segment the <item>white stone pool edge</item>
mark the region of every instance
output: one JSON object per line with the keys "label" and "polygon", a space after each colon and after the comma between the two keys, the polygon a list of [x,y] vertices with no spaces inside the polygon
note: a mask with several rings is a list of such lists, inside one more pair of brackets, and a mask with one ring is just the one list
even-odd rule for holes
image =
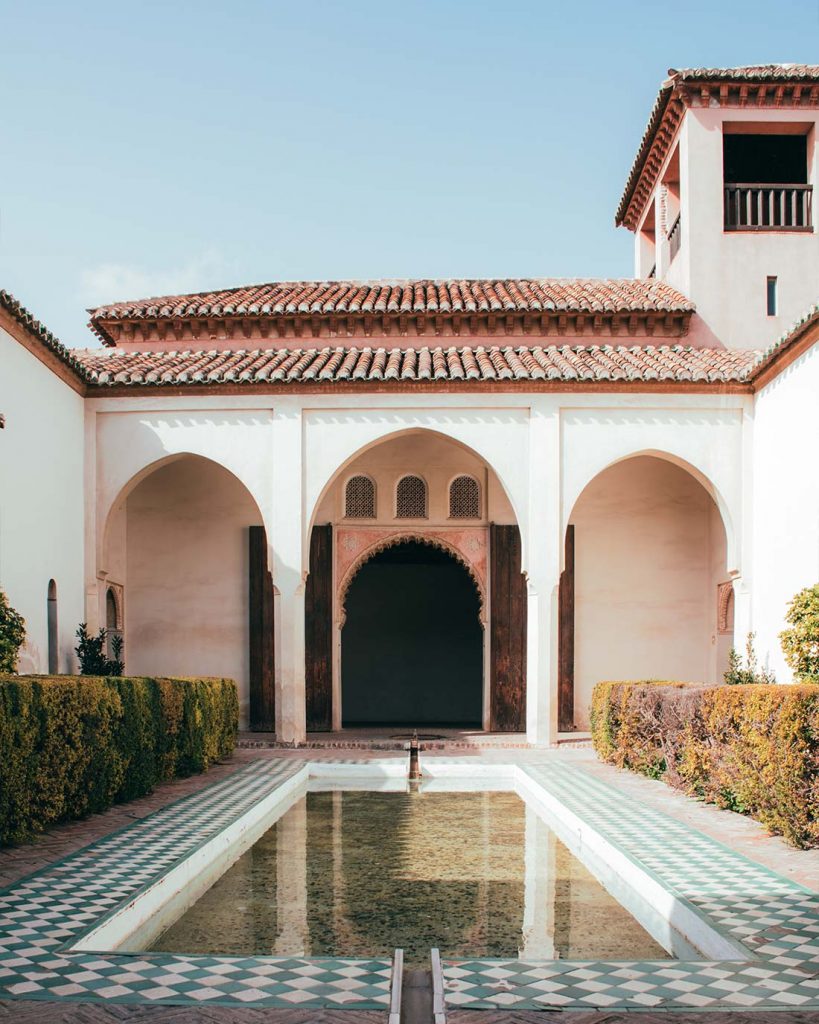
{"label": "white stone pool edge", "polygon": [[[746,961],[752,957],[747,949],[723,934],[636,861],[625,854],[518,766],[472,763],[433,758],[424,761],[422,787],[425,791],[512,790],[522,798],[570,850],[662,946],[679,959],[697,959]],[[240,816],[134,898],[112,912],[70,945],[73,952],[134,952],[144,949],[207,891],[222,874],[273,825],[302,793],[310,789],[397,789],[406,785],[406,762],[400,758],[372,762],[308,762]]]}

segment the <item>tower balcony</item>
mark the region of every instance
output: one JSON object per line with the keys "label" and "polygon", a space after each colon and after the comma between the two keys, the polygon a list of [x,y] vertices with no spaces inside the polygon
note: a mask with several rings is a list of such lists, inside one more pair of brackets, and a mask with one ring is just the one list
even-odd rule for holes
{"label": "tower balcony", "polygon": [[812,185],[803,184],[732,183],[724,185],[724,230],[729,231],[781,231],[812,232]]}

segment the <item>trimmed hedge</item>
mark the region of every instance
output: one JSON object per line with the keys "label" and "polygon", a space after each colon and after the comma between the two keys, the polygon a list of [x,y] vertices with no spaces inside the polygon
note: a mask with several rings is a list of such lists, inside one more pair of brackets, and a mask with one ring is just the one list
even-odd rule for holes
{"label": "trimmed hedge", "polygon": [[238,723],[238,702],[235,682],[227,679],[0,675],[0,845],[24,841],[54,822],[81,817],[150,792],[161,781],[205,771],[214,762],[229,755],[235,746]]}
{"label": "trimmed hedge", "polygon": [[800,849],[819,847],[819,688],[812,686],[762,685],[709,687],[675,682],[643,681],[635,682],[602,682],[595,687],[592,702],[592,738],[596,751],[604,761],[651,776],[718,806],[750,815]]}

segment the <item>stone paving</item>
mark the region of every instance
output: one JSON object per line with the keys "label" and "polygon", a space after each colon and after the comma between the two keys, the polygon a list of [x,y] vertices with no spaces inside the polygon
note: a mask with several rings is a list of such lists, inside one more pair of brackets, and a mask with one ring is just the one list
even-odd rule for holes
{"label": "stone paving", "polygon": [[[795,851],[748,819],[694,802],[658,783],[596,763],[592,752],[581,747],[551,751],[501,747],[489,744],[469,748],[457,741],[425,755],[497,763],[543,764],[553,759],[573,765],[619,790],[626,798],[639,801],[726,844],[733,850],[803,886],[819,891],[819,853]],[[29,846],[0,851],[0,886],[6,886],[183,797],[195,793],[254,761],[279,761],[302,760],[357,761],[386,756],[384,751],[329,746],[306,751],[267,747],[238,749],[229,762],[216,766],[206,775],[164,784],[152,795],[81,821],[54,828]],[[386,1017],[382,1011],[312,1008],[281,1009],[208,1006],[137,1006],[106,1004],[0,1001],[0,1020],[50,1024],[58,1022],[137,1021],[163,1021],[169,1024],[190,1024],[194,1021],[252,1023],[263,1021],[298,1024],[309,1021],[360,1024]],[[449,1020],[455,1024],[495,1024],[500,1021],[541,1022],[560,1019],[565,1024],[608,1024],[634,1016],[618,1010],[553,1010],[449,1008]],[[790,1009],[786,1011],[730,1012],[639,1011],[642,1024],[673,1020],[677,1024],[690,1020],[738,1024],[788,1020],[798,1024],[819,1024],[819,1012]]]}

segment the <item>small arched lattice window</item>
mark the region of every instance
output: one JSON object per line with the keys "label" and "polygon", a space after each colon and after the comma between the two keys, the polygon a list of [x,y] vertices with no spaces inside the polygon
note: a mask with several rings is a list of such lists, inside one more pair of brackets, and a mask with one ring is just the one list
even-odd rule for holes
{"label": "small arched lattice window", "polygon": [[462,475],[455,478],[450,485],[449,492],[449,518],[480,518],[480,494],[478,482],[472,476]]}
{"label": "small arched lattice window", "polygon": [[347,483],[345,490],[345,518],[375,518],[375,486],[372,480],[367,476],[359,475],[351,478]]}
{"label": "small arched lattice window", "polygon": [[423,479],[414,475],[407,475],[399,480],[396,492],[396,518],[427,518],[427,487]]}

